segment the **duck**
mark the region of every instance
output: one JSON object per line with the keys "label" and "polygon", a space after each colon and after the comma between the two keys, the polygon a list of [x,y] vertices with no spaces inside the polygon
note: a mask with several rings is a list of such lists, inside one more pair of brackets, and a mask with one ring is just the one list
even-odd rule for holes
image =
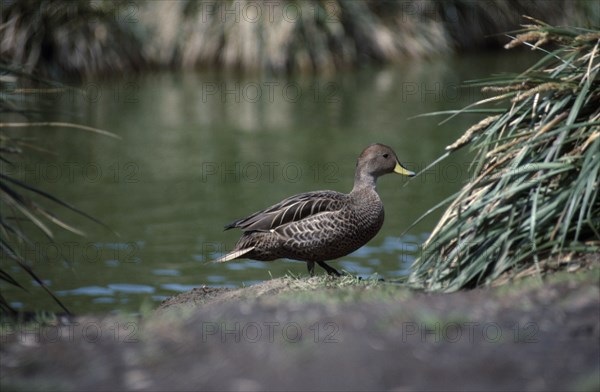
{"label": "duck", "polygon": [[370,145],[363,150],[357,159],[353,188],[348,194],[330,190],[314,191],[298,194],[287,198],[267,208],[225,225],[225,230],[236,228],[242,230],[242,234],[232,251],[213,261],[218,263],[243,258],[261,261],[271,261],[282,258],[306,262],[310,276],[314,276],[315,264],[319,265],[331,276],[341,276],[340,272],[325,262],[348,255],[370,241],[380,230],[384,221],[384,206],[376,190],[377,179],[381,176],[392,173],[412,177],[416,174],[409,170],[400,162],[392,148],[384,144],[376,143]]}

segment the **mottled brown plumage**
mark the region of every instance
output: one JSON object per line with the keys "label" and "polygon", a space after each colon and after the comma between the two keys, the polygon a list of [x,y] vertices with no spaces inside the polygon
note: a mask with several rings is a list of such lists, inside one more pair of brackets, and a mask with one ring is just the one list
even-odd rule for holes
{"label": "mottled brown plumage", "polygon": [[377,178],[382,175],[394,172],[410,176],[415,174],[402,167],[391,147],[380,144],[374,144],[364,149],[358,159],[353,190],[348,194],[332,191],[320,191],[303,193],[288,198],[266,209],[226,225],[224,229],[239,228],[244,231],[233,251],[215,261],[222,262],[242,257],[262,261],[269,261],[281,258],[286,258],[307,261],[309,273],[314,275],[314,263],[320,264],[330,275],[340,275],[337,270],[324,262],[344,256],[364,245],[378,233],[384,221],[384,208],[375,188]]}

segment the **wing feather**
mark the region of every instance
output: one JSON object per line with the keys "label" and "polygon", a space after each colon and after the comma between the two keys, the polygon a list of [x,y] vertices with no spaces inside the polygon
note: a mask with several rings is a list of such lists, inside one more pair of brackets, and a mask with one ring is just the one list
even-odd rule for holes
{"label": "wing feather", "polygon": [[240,228],[246,231],[266,231],[275,229],[291,222],[296,222],[311,216],[324,212],[328,212],[340,210],[344,205],[347,200],[348,195],[333,191],[320,191],[316,192],[309,192],[293,196],[282,201],[264,210],[257,212],[247,217],[237,220],[225,226],[225,229]]}

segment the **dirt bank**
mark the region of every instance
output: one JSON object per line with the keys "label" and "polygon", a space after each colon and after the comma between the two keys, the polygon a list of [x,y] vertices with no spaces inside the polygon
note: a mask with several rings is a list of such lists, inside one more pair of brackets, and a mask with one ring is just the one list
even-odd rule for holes
{"label": "dirt bank", "polygon": [[165,301],[158,310],[140,318],[116,317],[82,317],[72,320],[70,325],[27,326],[25,330],[3,325],[0,370],[2,390],[60,389],[65,390],[279,390],[283,389],[306,390],[597,390],[600,385],[600,283],[598,268],[573,274],[559,273],[542,284],[533,279],[492,289],[482,289],[451,294],[430,294],[411,291],[398,285],[344,278],[337,281],[321,278],[302,279],[282,278],[238,290],[200,288]]}

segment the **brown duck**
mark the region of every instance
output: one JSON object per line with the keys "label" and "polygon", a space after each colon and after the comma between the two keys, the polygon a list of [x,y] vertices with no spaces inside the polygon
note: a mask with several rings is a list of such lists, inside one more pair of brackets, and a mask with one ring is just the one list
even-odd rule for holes
{"label": "brown duck", "polygon": [[269,261],[281,258],[285,258],[306,261],[310,275],[314,275],[314,267],[315,263],[325,269],[329,275],[340,275],[339,271],[324,262],[347,255],[364,245],[378,233],[384,221],[384,211],[383,204],[376,191],[376,181],[378,177],[392,172],[413,177],[414,173],[402,166],[393,150],[388,146],[381,144],[372,144],[362,151],[357,161],[353,191],[347,194],[327,190],[302,193],[288,198],[266,209],[226,225],[224,229],[239,228],[244,231],[233,251],[214,261],[223,262],[243,257],[261,261]]}

